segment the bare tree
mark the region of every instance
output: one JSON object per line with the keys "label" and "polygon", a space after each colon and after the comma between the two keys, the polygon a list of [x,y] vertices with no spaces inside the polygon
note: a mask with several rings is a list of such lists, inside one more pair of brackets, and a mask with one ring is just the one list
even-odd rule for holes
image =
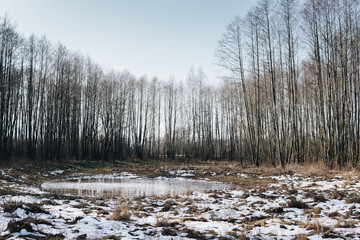
{"label": "bare tree", "polygon": [[256,150],[254,126],[253,120],[251,112],[250,105],[245,82],[245,71],[243,61],[243,44],[242,40],[243,36],[243,32],[241,28],[243,21],[237,15],[231,22],[227,27],[227,31],[219,42],[217,53],[216,55],[218,59],[219,65],[230,72],[230,76],[229,79],[234,81],[234,84],[241,83],[242,94],[245,107],[246,121],[251,154],[252,164],[258,166],[259,163],[258,156],[256,156]]}

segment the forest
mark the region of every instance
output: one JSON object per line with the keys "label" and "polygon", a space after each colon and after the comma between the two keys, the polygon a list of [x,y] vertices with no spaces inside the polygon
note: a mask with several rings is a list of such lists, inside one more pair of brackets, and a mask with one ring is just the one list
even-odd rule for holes
{"label": "forest", "polygon": [[32,35],[26,38],[19,33],[9,17],[0,18],[0,163],[5,164],[22,159],[33,161],[97,160],[112,161],[127,159],[181,159],[230,160],[253,166],[270,165],[283,167],[292,163],[323,163],[330,168],[350,166],[357,168],[360,156],[360,23],[359,0],[259,0],[246,16],[235,16],[224,29],[224,33],[214,50],[216,61],[221,71],[222,83],[213,85],[201,69],[190,68],[187,79],[160,79],[156,77],[138,77],[127,71],[104,70],[96,61],[77,52],[70,51],[60,43],[55,45],[45,38]]}

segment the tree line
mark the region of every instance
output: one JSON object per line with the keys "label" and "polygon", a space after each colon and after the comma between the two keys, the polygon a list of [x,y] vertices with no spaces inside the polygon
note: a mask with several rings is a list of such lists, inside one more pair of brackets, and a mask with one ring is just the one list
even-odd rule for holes
{"label": "tree line", "polygon": [[220,41],[216,55],[222,68],[227,70],[226,81],[237,86],[240,114],[240,125],[242,129],[235,138],[241,138],[241,143],[245,146],[249,161],[256,166],[267,160],[273,165],[284,166],[289,163],[322,162],[330,167],[357,166],[359,159],[359,123],[359,45],[359,0],[308,0],[302,1],[290,0],[260,0],[243,18],[235,17],[226,28],[226,32]]}
{"label": "tree line", "polygon": [[112,161],[130,158],[148,159],[181,158],[217,159],[235,160],[255,166],[266,164],[283,167],[290,163],[307,163],[322,162],[330,167],[357,166],[360,155],[360,111],[359,100],[360,88],[359,75],[360,39],[359,0],[259,0],[246,16],[233,18],[226,27],[215,54],[222,73],[223,82],[218,86],[210,85],[204,71],[191,68],[185,81],[177,81],[172,77],[166,81],[145,76],[138,78],[129,72],[105,71],[91,59],[70,51],[60,44],[54,46],[44,37],[39,38],[33,35],[28,38],[21,36],[9,19],[5,17],[0,19],[0,160],[5,163],[22,157],[33,161],[59,161],[69,159],[88,159]]}

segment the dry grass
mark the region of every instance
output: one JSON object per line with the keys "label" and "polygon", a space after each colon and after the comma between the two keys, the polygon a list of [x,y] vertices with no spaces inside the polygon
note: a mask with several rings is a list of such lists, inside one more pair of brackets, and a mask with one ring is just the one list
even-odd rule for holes
{"label": "dry grass", "polygon": [[168,218],[163,217],[159,217],[158,219],[157,217],[157,222],[155,223],[155,227],[160,227],[171,228],[169,227],[173,228],[177,226],[178,224],[179,226],[179,222],[175,221],[176,222],[170,222]]}
{"label": "dry grass", "polygon": [[38,204],[42,206],[45,205],[49,205],[54,206],[59,205],[59,204],[52,200],[48,199],[46,200],[44,200]]}
{"label": "dry grass", "polygon": [[[237,163],[229,162],[221,162],[221,163],[214,161],[215,162],[210,162],[210,166],[206,167],[206,171],[218,173],[216,176],[208,176],[211,180],[223,182],[228,183],[238,184],[242,188],[248,189],[253,188],[260,188],[266,186],[270,183],[276,182],[274,179],[268,178],[259,179],[258,176],[276,176],[285,174],[289,174],[291,175],[295,173],[305,176],[314,176],[326,178],[326,179],[338,174],[346,176],[348,173],[345,171],[335,170],[331,170],[326,166],[322,163],[302,164],[304,165],[296,164],[290,164],[286,165],[285,169],[278,167],[269,166],[263,165],[257,168],[253,167],[244,167]],[[248,177],[241,177],[237,175],[239,173],[248,174]]]}
{"label": "dry grass", "polygon": [[292,208],[307,209],[310,207],[305,203],[301,201],[296,199],[295,197],[291,197],[289,202],[287,203],[287,207]]}
{"label": "dry grass", "polygon": [[131,219],[131,214],[129,210],[129,205],[125,204],[124,204],[117,207],[116,208],[113,214],[110,219],[110,220],[119,221],[130,221]]}
{"label": "dry grass", "polygon": [[316,207],[313,209],[313,213],[318,214],[320,214],[322,209],[320,207]]}
{"label": "dry grass", "polygon": [[177,205],[176,204],[175,202],[171,200],[168,200],[163,204],[163,208],[160,210],[163,212],[167,212],[171,210],[173,206]]}
{"label": "dry grass", "polygon": [[310,214],[310,216],[317,215],[319,215],[320,214],[322,209],[320,207],[316,207],[312,209],[304,209],[304,213],[306,214]]}
{"label": "dry grass", "polygon": [[107,236],[100,239],[102,240],[106,240],[110,239],[115,240],[121,240],[121,238],[114,235],[109,235],[111,236]]}
{"label": "dry grass", "polygon": [[358,223],[358,220],[352,220],[354,219],[348,220],[344,220],[344,217],[340,217],[338,220],[337,225],[336,223],[335,228],[355,228],[357,223]]}
{"label": "dry grass", "polygon": [[313,198],[314,201],[317,202],[325,202],[328,200],[323,196],[325,195],[319,194],[318,195],[314,195]]}
{"label": "dry grass", "polygon": [[11,213],[13,213],[16,209],[21,208],[23,207],[23,203],[21,202],[12,201],[8,201],[1,205],[1,208],[2,206],[4,212]]}
{"label": "dry grass", "polygon": [[331,193],[330,198],[333,199],[341,200],[346,197],[346,193],[342,191],[339,191],[336,189]]}
{"label": "dry grass", "polygon": [[348,218],[351,218],[353,216],[354,212],[354,211],[356,208],[354,203],[349,209],[349,210],[346,215],[347,215]]}
{"label": "dry grass", "polygon": [[336,173],[336,171],[332,170],[331,170],[321,162],[317,163],[299,164],[296,164],[294,163],[286,165],[285,169],[286,169],[287,172],[292,172],[300,174],[307,176],[324,176],[328,177],[328,176]]}
{"label": "dry grass", "polygon": [[176,208],[173,212],[174,217],[175,216],[180,214],[179,213],[177,209]]}
{"label": "dry grass", "polygon": [[83,216],[78,216],[76,217],[71,221],[70,222],[66,222],[71,225],[77,224],[76,223],[84,218]]}
{"label": "dry grass", "polygon": [[344,221],[344,222],[341,226],[344,228],[356,228],[356,224],[359,222],[356,220],[346,220],[348,221]]}
{"label": "dry grass", "polygon": [[90,205],[89,204],[85,202],[83,202],[79,203],[80,204],[73,206],[76,208],[80,208],[80,209],[84,208],[88,208]]}
{"label": "dry grass", "polygon": [[166,236],[177,236],[177,235],[176,231],[173,230],[169,228],[164,228],[162,232],[163,235]]}
{"label": "dry grass", "polygon": [[12,222],[8,223],[8,227],[7,229],[10,233],[19,232],[23,229],[27,230],[29,232],[34,232],[34,230],[31,224],[43,224],[52,226],[50,225],[52,224],[45,220],[36,219],[31,217],[28,217],[18,221],[10,221]]}
{"label": "dry grass", "polygon": [[186,233],[187,233],[186,237],[189,238],[191,238],[201,240],[206,239],[205,235],[202,233],[194,230],[188,229],[184,230],[185,232]]}
{"label": "dry grass", "polygon": [[308,221],[304,226],[305,229],[308,230],[312,230],[312,233],[317,234],[325,233],[329,231],[331,229],[325,226],[320,223],[319,219],[316,219],[313,221],[308,220]]}
{"label": "dry grass", "polygon": [[280,214],[284,212],[284,209],[281,207],[275,207],[277,208],[273,208],[265,210],[266,213]]}
{"label": "dry grass", "polygon": [[326,215],[331,218],[334,218],[342,216],[341,215],[339,212],[335,211],[333,212],[327,213]]}
{"label": "dry grass", "polygon": [[241,237],[243,237],[240,232],[239,234],[237,231],[231,231],[226,233],[226,234],[231,237],[229,238],[223,238],[226,239],[238,239],[236,240],[241,239],[246,239]]}
{"label": "dry grass", "polygon": [[33,203],[30,203],[26,204],[26,206],[27,212],[36,213],[48,213],[48,211],[44,210],[41,204]]}
{"label": "dry grass", "polygon": [[247,231],[249,231],[256,227],[262,227],[266,226],[266,221],[270,218],[263,218],[265,219],[255,220],[249,219],[247,220],[245,219],[244,229]]}
{"label": "dry grass", "polygon": [[346,200],[346,203],[350,204],[351,203],[360,203],[360,195],[356,193],[352,193]]}
{"label": "dry grass", "polygon": [[309,239],[306,234],[299,234],[295,235],[295,237],[291,240],[308,240]]}
{"label": "dry grass", "polygon": [[199,213],[199,211],[198,207],[194,205],[190,205],[186,211],[186,213],[191,214]]}

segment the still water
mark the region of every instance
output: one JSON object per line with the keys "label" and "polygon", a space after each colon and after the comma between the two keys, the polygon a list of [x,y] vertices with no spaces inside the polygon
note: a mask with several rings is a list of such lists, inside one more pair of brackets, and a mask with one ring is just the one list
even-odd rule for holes
{"label": "still water", "polygon": [[113,178],[109,177],[105,178],[97,177],[88,177],[84,178],[80,178],[63,181],[46,182],[41,185],[40,189],[47,192],[60,195],[64,194],[76,196],[86,196],[95,197],[116,196],[130,198],[140,196],[162,195],[166,195],[168,194],[172,196],[185,194],[189,194],[194,191],[221,190],[234,187],[234,185],[201,181],[197,181],[177,178],[173,179],[130,178]]}

